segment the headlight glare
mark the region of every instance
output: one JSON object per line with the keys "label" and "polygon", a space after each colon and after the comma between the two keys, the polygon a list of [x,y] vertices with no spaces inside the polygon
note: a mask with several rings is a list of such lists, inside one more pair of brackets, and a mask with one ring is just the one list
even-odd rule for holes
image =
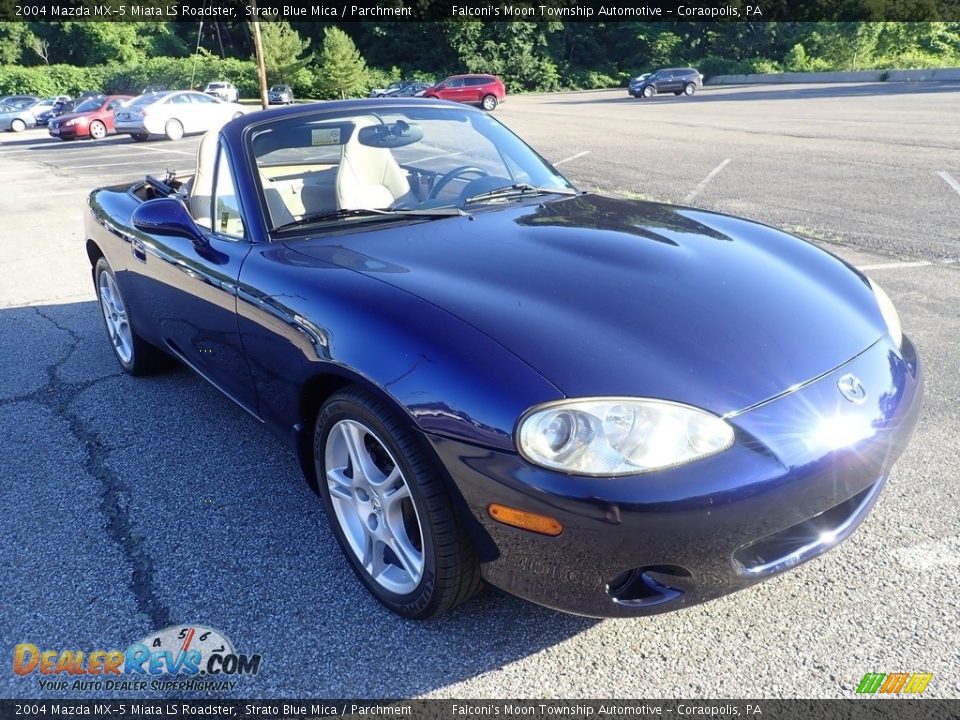
{"label": "headlight glare", "polygon": [[518,434],[518,447],[522,455],[531,462],[547,468],[575,474],[606,476],[632,475],[676,466],[723,451],[732,445],[734,437],[733,429],[722,419],[696,408],[661,400],[629,398],[598,398],[563,401],[531,410],[521,421]]}
{"label": "headlight glare", "polygon": [[886,292],[876,283],[872,280],[868,280],[877,300],[878,306],[892,338],[898,349],[901,348],[903,339],[902,328],[898,312]]}

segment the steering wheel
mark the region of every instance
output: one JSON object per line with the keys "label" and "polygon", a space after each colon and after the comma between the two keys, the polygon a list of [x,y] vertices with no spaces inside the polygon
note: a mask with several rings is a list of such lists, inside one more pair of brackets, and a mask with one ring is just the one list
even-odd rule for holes
{"label": "steering wheel", "polygon": [[469,173],[476,174],[482,177],[490,174],[478,167],[469,165],[463,165],[455,168],[446,173],[437,180],[427,198],[431,200],[436,199],[439,194],[450,182],[458,177]]}

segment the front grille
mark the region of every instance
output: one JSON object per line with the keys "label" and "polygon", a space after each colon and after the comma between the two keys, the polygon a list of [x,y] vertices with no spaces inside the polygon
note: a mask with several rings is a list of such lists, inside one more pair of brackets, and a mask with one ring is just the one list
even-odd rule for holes
{"label": "front grille", "polygon": [[766,576],[797,565],[818,555],[835,546],[851,534],[866,515],[878,495],[886,478],[882,478],[858,494],[820,514],[742,547],[733,553],[734,566],[739,574],[754,576]]}

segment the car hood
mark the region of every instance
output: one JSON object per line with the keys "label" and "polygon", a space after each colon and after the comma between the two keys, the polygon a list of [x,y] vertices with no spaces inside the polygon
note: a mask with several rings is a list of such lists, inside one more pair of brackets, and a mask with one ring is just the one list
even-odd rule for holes
{"label": "car hood", "polygon": [[72,112],[56,116],[56,122],[61,123],[74,119],[89,119],[100,111],[86,111],[88,112],[76,113]]}
{"label": "car hood", "polygon": [[381,280],[455,314],[523,359],[568,396],[633,396],[669,399],[723,414],[750,407],[837,368],[876,342],[886,330],[867,280],[837,258],[804,241],[768,227],[727,216],[688,208],[586,195],[551,202],[505,205],[501,210],[479,209],[472,217],[452,218],[354,233],[339,240],[329,237],[291,242],[295,250]]}

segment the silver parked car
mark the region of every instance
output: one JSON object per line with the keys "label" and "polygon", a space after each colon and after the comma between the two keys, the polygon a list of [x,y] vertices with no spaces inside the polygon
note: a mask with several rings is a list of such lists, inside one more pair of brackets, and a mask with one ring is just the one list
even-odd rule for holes
{"label": "silver parked car", "polygon": [[18,107],[14,105],[0,105],[0,131],[6,131],[21,132],[26,129],[37,125],[36,117],[31,110],[32,104],[24,107]]}
{"label": "silver parked car", "polygon": [[239,104],[224,102],[205,94],[194,91],[170,91],[139,96],[114,114],[114,126],[117,133],[131,135],[136,141],[143,141],[152,135],[165,135],[168,139],[177,140],[185,134],[205,132],[243,114],[245,109]]}

